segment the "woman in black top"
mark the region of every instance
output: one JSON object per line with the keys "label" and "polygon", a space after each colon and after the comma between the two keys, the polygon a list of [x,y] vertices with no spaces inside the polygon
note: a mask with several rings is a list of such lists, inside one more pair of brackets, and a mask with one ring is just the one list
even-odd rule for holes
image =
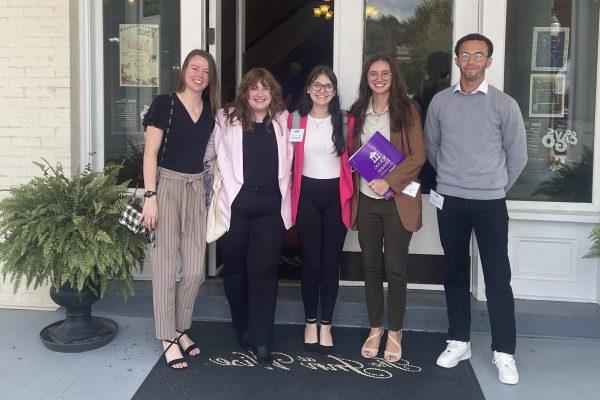
{"label": "woman in black top", "polygon": [[257,67],[246,74],[238,90],[234,104],[219,112],[212,139],[207,150],[206,159],[216,157],[223,180],[219,195],[219,210],[228,230],[220,242],[224,264],[223,281],[238,341],[244,349],[254,351],[259,364],[270,369],[272,363],[270,347],[272,341],[277,289],[277,268],[284,237],[284,231],[291,226],[290,182],[293,148],[288,140],[287,115],[279,84],[267,70]]}
{"label": "woman in black top", "polygon": [[[156,246],[149,251],[153,270],[153,297],[156,332],[156,338],[162,341],[165,358],[169,366],[176,369],[188,367],[181,352],[194,357],[201,352],[188,335],[194,303],[199,287],[204,278],[204,268],[206,228],[206,206],[204,196],[203,173],[203,158],[214,124],[214,118],[219,105],[219,90],[215,63],[209,52],[195,49],[188,54],[182,66],[177,92],[169,95],[160,95],[156,97],[144,119],[145,133],[145,146],[143,162],[145,189],[142,220],[145,225],[156,232]],[[176,283],[178,255],[181,259],[179,287]]]}

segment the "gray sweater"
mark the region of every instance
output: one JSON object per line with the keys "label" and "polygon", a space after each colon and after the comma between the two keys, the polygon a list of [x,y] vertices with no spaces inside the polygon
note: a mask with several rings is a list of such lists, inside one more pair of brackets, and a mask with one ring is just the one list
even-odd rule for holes
{"label": "gray sweater", "polygon": [[425,131],[427,143],[427,157],[432,166],[437,170],[437,192],[444,195],[477,200],[489,200],[503,198],[510,187],[514,184],[527,162],[526,135],[522,116],[516,101],[496,88],[490,85],[487,94],[480,92],[468,96],[459,91],[453,92],[454,86],[446,89],[435,95],[430,104],[426,118]]}

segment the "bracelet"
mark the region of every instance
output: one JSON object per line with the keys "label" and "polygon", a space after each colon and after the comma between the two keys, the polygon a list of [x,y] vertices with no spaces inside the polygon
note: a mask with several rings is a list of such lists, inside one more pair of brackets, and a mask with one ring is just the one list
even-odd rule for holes
{"label": "bracelet", "polygon": [[157,193],[154,191],[149,191],[149,190],[145,192],[144,195],[145,198],[149,198],[155,196]]}

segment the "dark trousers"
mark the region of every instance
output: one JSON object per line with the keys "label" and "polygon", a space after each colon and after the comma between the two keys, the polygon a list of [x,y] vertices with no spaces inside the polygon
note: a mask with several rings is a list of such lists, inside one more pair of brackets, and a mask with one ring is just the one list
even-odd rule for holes
{"label": "dark trousers", "polygon": [[445,280],[445,290],[449,323],[448,335],[451,340],[469,341],[471,316],[470,307],[470,279],[469,248],[471,232],[475,232],[480,255],[486,288],[487,303],[490,319],[492,339],[492,350],[514,354],[516,345],[516,331],[513,292],[510,284],[511,274],[507,248],[508,238],[508,216],[505,199],[491,200],[471,200],[449,196],[445,196],[443,209],[437,211],[440,237],[447,264],[447,272]]}
{"label": "dark trousers", "polygon": [[281,193],[267,193],[253,192],[242,189],[232,204],[230,230],[223,236],[221,249],[224,262],[223,279],[225,292],[230,308],[234,327],[239,331],[248,330],[249,340],[254,344],[260,346],[269,346],[272,340],[278,284],[277,271],[285,230],[281,216]]}
{"label": "dark trousers", "polygon": [[387,297],[388,319],[388,329],[395,331],[402,330],[406,304],[406,295],[407,277],[406,266],[408,255],[408,249],[413,232],[407,231],[402,224],[394,200],[374,199],[361,193],[359,198],[358,219],[358,237],[360,246],[365,283],[366,297],[370,327],[383,327],[384,303],[383,285],[384,277],[384,267],[388,284]]}
{"label": "dark trousers", "polygon": [[331,323],[339,286],[339,277],[342,251],[347,230],[342,221],[339,190],[339,179],[314,179],[303,176],[296,224],[302,247],[302,271],[301,288],[306,320],[312,320],[317,318],[318,305],[320,300],[320,316],[322,325]]}

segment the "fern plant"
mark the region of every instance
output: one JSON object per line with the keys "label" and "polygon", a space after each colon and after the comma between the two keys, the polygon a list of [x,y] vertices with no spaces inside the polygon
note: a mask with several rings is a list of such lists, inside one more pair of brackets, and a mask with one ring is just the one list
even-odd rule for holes
{"label": "fern plant", "polygon": [[87,286],[96,294],[103,295],[110,280],[118,284],[120,293],[126,296],[133,293],[133,270],[141,267],[144,257],[145,242],[143,237],[132,232],[117,221],[127,201],[126,182],[121,184],[116,183],[121,166],[110,165],[100,172],[92,170],[90,166],[73,173],[71,177],[65,176],[61,164],[53,167],[44,159],[45,164],[35,163],[43,170],[43,175],[10,190],[10,196],[0,201],[0,261],[3,265],[2,272],[3,279],[9,276],[14,285],[15,292],[22,283],[28,288],[32,285],[36,288],[49,281],[57,290],[66,284],[80,292]]}
{"label": "fern plant", "polygon": [[590,239],[592,239],[592,245],[588,251],[584,256],[584,258],[600,258],[600,225],[597,225],[591,232],[589,236]]}

